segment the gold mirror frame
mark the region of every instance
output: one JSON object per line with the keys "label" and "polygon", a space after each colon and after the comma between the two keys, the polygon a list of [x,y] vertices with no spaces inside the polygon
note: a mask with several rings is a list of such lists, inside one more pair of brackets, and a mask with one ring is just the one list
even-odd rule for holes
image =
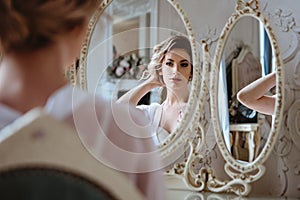
{"label": "gold mirror frame", "polygon": [[[197,152],[202,143],[203,131],[198,122],[200,117],[207,92],[207,87],[203,87],[207,81],[208,73],[208,65],[204,63],[202,66],[200,63],[200,57],[199,46],[202,46],[203,49],[207,48],[206,43],[197,44],[189,19],[181,7],[179,3],[174,0],[165,0],[170,3],[177,12],[183,22],[190,40],[193,54],[193,79],[191,85],[191,90],[187,107],[186,108],[184,116],[181,122],[173,134],[173,137],[165,144],[160,147],[159,150],[164,166],[172,164],[173,166],[165,172],[167,187],[172,188],[180,188],[200,191],[204,189],[206,180],[204,170],[200,178],[198,173],[195,173],[192,169],[196,159],[200,156]],[[113,0],[103,0],[100,4],[95,13],[92,17],[89,23],[87,33],[81,52],[79,63],[79,68],[76,73],[74,68],[70,70],[72,74],[76,74],[75,77],[71,78],[71,82],[78,87],[84,90],[87,90],[87,63],[88,51],[94,29],[98,20],[104,11],[110,4]],[[176,163],[178,156],[173,157],[180,147],[187,144],[189,148],[187,157],[182,163]],[[168,182],[169,178],[173,179],[169,182]]]}
{"label": "gold mirror frame", "polygon": [[[215,135],[217,143],[222,155],[226,162],[224,168],[231,180],[221,181],[210,175],[207,184],[210,191],[217,192],[232,192],[238,195],[247,196],[251,190],[251,183],[259,179],[265,173],[265,168],[263,164],[268,158],[276,142],[278,136],[283,114],[283,107],[284,91],[282,62],[277,41],[273,30],[268,20],[264,17],[260,11],[260,5],[259,0],[253,0],[249,1],[243,0],[237,0],[235,11],[229,19],[220,36],[217,45],[212,67],[212,72],[210,88],[211,90],[211,99],[212,121],[214,128]],[[274,56],[277,74],[276,81],[276,92],[277,96],[275,106],[275,112],[270,132],[265,145],[259,155],[253,162],[245,163],[238,162],[229,152],[226,147],[220,124],[218,105],[218,87],[219,67],[225,44],[230,33],[234,26],[241,18],[246,16],[250,16],[258,20],[263,24],[269,38]]]}

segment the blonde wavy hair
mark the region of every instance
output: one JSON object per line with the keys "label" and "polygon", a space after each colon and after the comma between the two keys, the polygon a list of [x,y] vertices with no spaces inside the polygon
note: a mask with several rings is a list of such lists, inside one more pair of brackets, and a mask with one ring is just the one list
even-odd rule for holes
{"label": "blonde wavy hair", "polygon": [[99,0],[21,0],[0,0],[0,52],[5,51],[32,51],[46,46],[55,41],[56,37],[60,34],[65,33],[71,30],[75,27],[80,26],[87,22],[99,4]]}
{"label": "blonde wavy hair", "polygon": [[[158,74],[161,69],[162,64],[166,54],[173,49],[177,48],[186,50],[190,57],[191,61],[192,62],[192,51],[191,44],[189,40],[186,36],[180,35],[174,35],[176,36],[171,36],[165,40],[158,44],[154,46],[153,51],[153,55],[152,55],[150,63],[148,64],[148,68],[146,72],[144,74],[142,78],[145,79],[149,78],[152,74]],[[163,84],[163,82],[162,77],[158,77],[160,82]],[[194,66],[193,65],[191,62],[192,66]],[[191,72],[193,71],[192,69]]]}

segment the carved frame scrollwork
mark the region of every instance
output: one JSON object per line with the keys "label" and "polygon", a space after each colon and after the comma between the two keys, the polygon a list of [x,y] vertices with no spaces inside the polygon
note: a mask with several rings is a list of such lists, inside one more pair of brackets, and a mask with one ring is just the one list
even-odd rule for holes
{"label": "carved frame scrollwork", "polygon": [[[220,181],[212,174],[210,174],[207,182],[207,186],[210,191],[217,192],[232,192],[238,195],[247,196],[251,190],[251,183],[259,179],[265,173],[265,168],[263,164],[269,156],[276,142],[281,124],[283,113],[283,97],[284,93],[283,74],[283,66],[277,41],[272,27],[268,20],[263,16],[260,10],[260,4],[259,0],[253,0],[249,1],[243,0],[238,0],[236,6],[235,11],[229,19],[221,34],[217,45],[212,67],[211,88],[211,98],[212,120],[214,126],[215,138],[216,136],[218,146],[226,162],[224,167],[225,171],[232,180]],[[234,26],[241,18],[246,16],[250,16],[262,22],[271,42],[271,47],[274,54],[277,74],[276,83],[276,90],[277,96],[275,106],[275,112],[271,129],[266,143],[258,157],[252,162],[244,164],[234,159],[229,152],[226,147],[220,126],[218,104],[218,86],[219,68],[221,59],[225,44],[230,33]]]}

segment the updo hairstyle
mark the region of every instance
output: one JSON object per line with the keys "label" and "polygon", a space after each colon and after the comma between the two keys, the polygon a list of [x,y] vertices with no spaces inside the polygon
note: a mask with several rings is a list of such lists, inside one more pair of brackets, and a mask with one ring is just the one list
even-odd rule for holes
{"label": "updo hairstyle", "polygon": [[71,31],[74,27],[81,26],[86,23],[99,4],[99,0],[24,0],[0,0],[0,55],[2,51],[12,51],[16,52],[25,51],[32,51],[46,46],[55,41],[58,35]]}

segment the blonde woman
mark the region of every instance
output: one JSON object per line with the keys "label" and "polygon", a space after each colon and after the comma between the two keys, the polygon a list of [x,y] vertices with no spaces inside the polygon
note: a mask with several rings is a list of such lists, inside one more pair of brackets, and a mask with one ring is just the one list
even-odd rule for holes
{"label": "blonde woman", "polygon": [[[175,129],[180,121],[182,120],[184,110],[188,101],[189,93],[188,82],[192,80],[192,73],[193,69],[192,62],[192,52],[190,42],[188,38],[184,36],[171,36],[154,47],[152,59],[148,67],[149,76],[146,80],[136,87],[132,89],[118,99],[118,102],[126,102],[135,105],[139,109],[143,111],[152,124],[154,128],[153,138],[157,145],[164,143]],[[147,93],[157,87],[164,87],[166,91],[166,97],[162,103],[153,103],[149,105],[137,105],[140,99]]]}

